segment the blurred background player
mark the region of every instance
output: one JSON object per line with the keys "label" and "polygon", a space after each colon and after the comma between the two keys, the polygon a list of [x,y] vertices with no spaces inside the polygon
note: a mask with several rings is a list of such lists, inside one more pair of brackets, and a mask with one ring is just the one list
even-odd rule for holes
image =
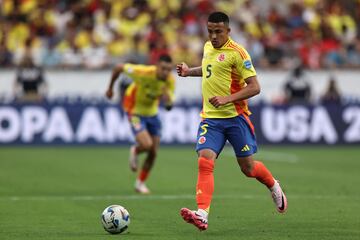
{"label": "blurred background player", "polygon": [[250,113],[246,100],[260,93],[260,88],[250,56],[245,49],[230,38],[229,17],[221,12],[215,12],[209,15],[207,25],[209,41],[205,43],[202,63],[200,67],[189,68],[185,63],[177,65],[178,76],[202,76],[202,85],[203,107],[201,114],[202,120],[199,126],[196,150],[198,154],[198,178],[196,188],[197,211],[192,211],[186,208],[182,208],[180,213],[185,221],[196,226],[200,230],[206,230],[208,226],[208,215],[214,189],[214,179],[213,172],[216,158],[218,157],[227,141],[232,145],[236,155],[238,163],[243,173],[248,177],[255,178],[263,184],[271,191],[272,197],[277,209],[281,214],[287,210],[287,200],[279,184],[262,162],[254,160],[253,154],[257,152],[257,146],[254,129],[249,117]]}
{"label": "blurred background player", "polygon": [[154,164],[156,157],[160,141],[161,129],[161,123],[158,115],[158,111],[160,100],[164,100],[166,109],[171,110],[174,99],[175,79],[171,72],[173,66],[171,56],[164,54],[159,57],[156,65],[150,65],[120,64],[114,68],[106,95],[110,100],[113,95],[113,87],[116,80],[122,72],[126,73],[133,81],[127,88],[124,96],[122,105],[124,110],[127,114],[136,142],[130,149],[129,161],[131,170],[135,172],[138,170],[138,155],[144,152],[147,153],[144,163],[135,183],[135,190],[140,193],[145,194],[151,193],[145,184],[150,171]]}

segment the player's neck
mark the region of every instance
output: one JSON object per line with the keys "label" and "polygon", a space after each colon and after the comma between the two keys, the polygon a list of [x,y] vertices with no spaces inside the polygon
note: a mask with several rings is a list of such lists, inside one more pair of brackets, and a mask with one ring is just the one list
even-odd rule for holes
{"label": "player's neck", "polygon": [[228,37],[228,39],[223,43],[225,44],[223,44],[219,47],[214,47],[214,49],[220,49],[228,44],[230,40],[230,37]]}
{"label": "player's neck", "polygon": [[156,78],[160,81],[166,81],[166,78],[164,79],[160,77],[157,75],[156,74]]}

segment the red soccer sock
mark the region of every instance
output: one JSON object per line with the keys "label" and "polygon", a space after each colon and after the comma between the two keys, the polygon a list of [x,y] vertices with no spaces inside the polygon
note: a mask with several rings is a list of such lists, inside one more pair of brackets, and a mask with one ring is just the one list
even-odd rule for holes
{"label": "red soccer sock", "polygon": [[196,196],[197,204],[199,209],[203,209],[208,212],[209,212],[210,204],[211,204],[212,196],[214,189],[214,178],[213,174],[214,166],[214,160],[207,159],[201,156],[198,160],[198,178],[196,188]]}
{"label": "red soccer sock", "polygon": [[139,174],[138,176],[138,180],[140,180],[142,182],[146,181],[147,177],[148,179],[149,171],[147,170],[142,169]]}
{"label": "red soccer sock", "polygon": [[262,162],[258,161],[254,161],[254,164],[253,169],[251,173],[246,176],[250,177],[254,177],[259,181],[265,185],[269,188],[273,187],[275,182],[275,181],[271,173]]}

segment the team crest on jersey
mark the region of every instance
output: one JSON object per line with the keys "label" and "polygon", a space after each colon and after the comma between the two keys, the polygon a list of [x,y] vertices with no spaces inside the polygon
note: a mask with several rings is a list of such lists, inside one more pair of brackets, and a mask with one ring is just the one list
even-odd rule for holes
{"label": "team crest on jersey", "polygon": [[252,66],[252,64],[250,60],[246,60],[245,62],[244,60],[244,66],[246,69],[250,69]]}
{"label": "team crest on jersey", "polygon": [[205,136],[201,136],[198,141],[199,144],[204,144],[206,141],[206,137]]}
{"label": "team crest on jersey", "polygon": [[222,53],[218,56],[217,60],[220,62],[224,61],[225,59],[225,55],[226,54]]}

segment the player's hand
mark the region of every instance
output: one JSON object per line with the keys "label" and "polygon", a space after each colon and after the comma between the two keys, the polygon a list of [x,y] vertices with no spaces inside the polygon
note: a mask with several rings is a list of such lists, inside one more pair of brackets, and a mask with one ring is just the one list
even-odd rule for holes
{"label": "player's hand", "polygon": [[189,68],[187,64],[183,62],[184,63],[178,64],[177,63],[176,70],[179,76],[184,77],[188,76]]}
{"label": "player's hand", "polygon": [[106,96],[108,99],[112,99],[113,95],[113,90],[112,89],[108,89],[106,92]]}
{"label": "player's hand", "polygon": [[217,108],[230,102],[230,100],[228,96],[214,96],[216,97],[209,98],[209,101],[213,106]]}

